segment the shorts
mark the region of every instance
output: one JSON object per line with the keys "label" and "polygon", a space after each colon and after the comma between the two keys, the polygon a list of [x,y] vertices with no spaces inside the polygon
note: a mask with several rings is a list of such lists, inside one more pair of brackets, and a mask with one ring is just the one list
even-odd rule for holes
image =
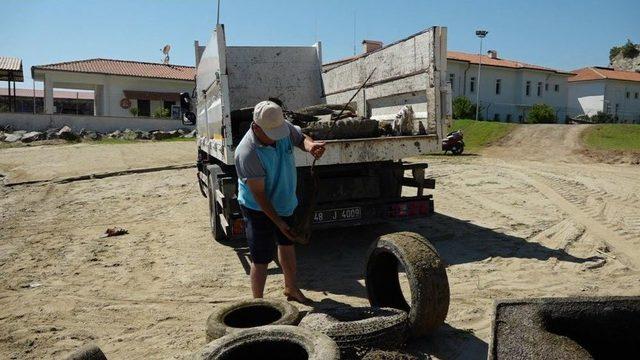
{"label": "shorts", "polygon": [[[240,205],[243,217],[248,245],[252,262],[258,264],[268,264],[273,260],[276,249],[276,244],[284,246],[293,245],[293,242],[287,238],[264,212],[250,209]],[[281,217],[289,226],[293,226],[294,215],[286,217]]]}

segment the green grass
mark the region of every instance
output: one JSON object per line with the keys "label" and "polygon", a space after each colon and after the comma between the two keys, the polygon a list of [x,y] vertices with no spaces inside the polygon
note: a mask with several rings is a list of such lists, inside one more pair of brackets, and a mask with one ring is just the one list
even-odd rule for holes
{"label": "green grass", "polygon": [[504,137],[519,125],[508,123],[486,121],[464,120],[455,120],[452,127],[452,131],[462,130],[464,136],[465,148],[465,152],[472,152],[477,151],[490,144]]}
{"label": "green grass", "polygon": [[636,151],[640,150],[640,125],[634,124],[599,124],[585,130],[582,134],[582,139],[584,143],[588,148],[596,150],[609,150]]}

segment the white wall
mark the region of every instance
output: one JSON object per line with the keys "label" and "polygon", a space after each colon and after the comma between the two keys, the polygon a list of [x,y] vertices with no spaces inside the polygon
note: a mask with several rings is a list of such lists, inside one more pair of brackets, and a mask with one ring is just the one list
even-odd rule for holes
{"label": "white wall", "polygon": [[[454,75],[453,91],[454,97],[463,95],[476,102],[477,90],[480,89],[480,103],[483,109],[481,117],[492,120],[497,113],[501,121],[507,121],[507,117],[511,114],[511,122],[519,122],[521,117],[526,120],[526,112],[532,105],[542,103],[552,106],[556,111],[559,122],[565,122],[568,91],[567,81],[568,76],[549,72],[525,69],[515,69],[482,65],[480,84],[478,87],[478,65],[449,59],[447,80],[450,74]],[[529,97],[525,94],[526,81],[531,81],[531,89]],[[496,94],[496,82],[499,78],[501,82],[501,89],[500,94]],[[471,78],[475,78],[475,92],[470,91]],[[538,82],[542,83],[542,91],[540,96],[537,95],[537,86]],[[555,91],[555,84],[559,85],[559,90]],[[548,89],[544,87],[548,83]]]}
{"label": "white wall", "polygon": [[15,130],[38,131],[43,131],[52,128],[60,128],[66,125],[70,127],[76,132],[82,129],[91,130],[105,133],[117,130],[123,130],[127,129],[147,131],[156,130],[168,131],[183,128],[193,129],[193,126],[183,126],[180,120],[147,118],[88,116],[81,115],[43,114],[7,113],[0,113],[0,125],[5,126],[9,125]]}
{"label": "white wall", "polygon": [[[605,103],[609,105],[609,113],[618,117],[618,122],[631,123],[640,123],[640,83],[636,82],[611,80],[606,80],[604,93]],[[629,98],[625,97],[627,92],[629,92]],[[638,93],[638,99],[634,98],[636,93]]]}
{"label": "white wall", "polygon": [[[120,102],[124,97],[124,90],[176,93],[187,92],[191,93],[195,85],[195,81],[172,80],[97,74],[78,73],[59,71],[46,71],[46,82],[51,84],[56,88],[82,89],[95,91],[95,99],[96,115],[126,117],[132,117],[128,109],[124,109],[120,107]],[[163,106],[163,101],[152,101],[151,106],[151,115],[159,107]],[[137,107],[137,102],[132,99],[132,107]],[[41,79],[42,75],[36,77],[36,79]],[[43,70],[37,70],[38,73]]]}
{"label": "white wall", "polygon": [[568,86],[568,109],[569,115],[573,117],[585,114],[591,116],[600,111],[604,111],[604,91],[605,85],[604,81],[581,81],[579,82],[570,82]]}

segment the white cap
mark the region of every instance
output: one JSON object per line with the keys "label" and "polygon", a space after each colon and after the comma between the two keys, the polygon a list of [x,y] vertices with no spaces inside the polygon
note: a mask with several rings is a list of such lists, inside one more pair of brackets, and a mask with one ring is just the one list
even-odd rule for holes
{"label": "white cap", "polygon": [[264,132],[266,136],[275,141],[285,138],[291,133],[288,125],[285,121],[282,108],[272,101],[262,101],[255,106],[253,114],[253,120]]}

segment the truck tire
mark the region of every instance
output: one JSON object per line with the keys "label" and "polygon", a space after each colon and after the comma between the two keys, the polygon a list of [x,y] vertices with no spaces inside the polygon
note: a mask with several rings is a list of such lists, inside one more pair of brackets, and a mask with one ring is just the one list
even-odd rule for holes
{"label": "truck tire", "polygon": [[227,360],[238,359],[263,359],[274,358],[290,360],[336,360],[340,359],[339,351],[334,341],[326,335],[302,328],[288,325],[269,325],[260,328],[246,329],[230,334],[209,343],[201,350],[193,356],[193,360],[208,360],[223,359]]}
{"label": "truck tire", "polygon": [[85,345],[77,350],[66,358],[66,360],[107,360],[105,355],[98,346],[94,345]]}
{"label": "truck tire", "polygon": [[212,235],[215,241],[220,242],[227,240],[226,235],[222,229],[219,217],[220,211],[220,207],[216,200],[216,190],[218,187],[217,177],[222,171],[219,165],[208,165],[207,188],[207,197],[209,205],[210,225]]}
{"label": "truck tire", "polygon": [[340,349],[342,358],[360,358],[371,349],[395,349],[402,346],[405,342],[407,337],[407,312],[391,308],[347,308],[349,307],[308,313],[303,319],[298,326],[326,334],[335,341]]}
{"label": "truck tire", "polygon": [[214,340],[231,333],[244,329],[269,325],[293,325],[297,323],[299,316],[299,312],[297,308],[285,300],[269,299],[250,299],[219,306],[214,311],[208,318],[206,324],[206,336],[207,342]]}
{"label": "truck tire", "polygon": [[[449,285],[444,263],[431,243],[419,234],[408,232],[400,232],[381,236],[371,248],[367,258],[365,280],[368,297],[372,306],[397,308],[408,312],[410,337],[415,338],[430,334],[444,323],[448,310],[450,298]],[[411,307],[407,302],[402,293],[398,275],[398,264],[403,265],[407,276],[411,293]]]}

